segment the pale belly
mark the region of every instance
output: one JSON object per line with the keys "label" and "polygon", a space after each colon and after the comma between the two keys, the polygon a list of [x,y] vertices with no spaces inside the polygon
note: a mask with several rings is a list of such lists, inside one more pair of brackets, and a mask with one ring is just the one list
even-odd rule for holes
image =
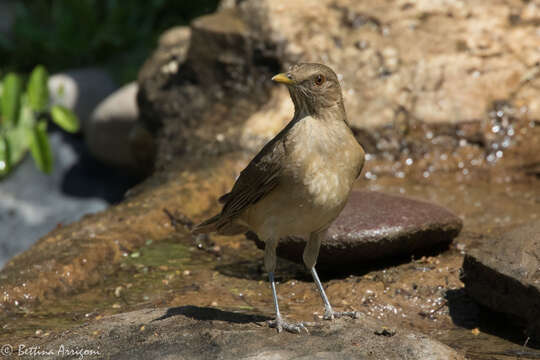
{"label": "pale belly", "polygon": [[301,181],[283,182],[268,195],[250,208],[246,213],[243,219],[251,229],[257,233],[261,239],[280,238],[291,236],[307,237],[311,233],[326,229],[342,210],[346,203],[352,186],[353,179],[338,176],[331,167],[324,171],[310,174]]}

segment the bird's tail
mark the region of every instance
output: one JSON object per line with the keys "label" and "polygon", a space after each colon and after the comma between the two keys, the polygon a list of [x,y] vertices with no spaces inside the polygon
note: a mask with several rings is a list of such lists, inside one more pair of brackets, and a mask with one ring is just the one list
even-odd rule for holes
{"label": "bird's tail", "polygon": [[198,234],[216,232],[221,235],[235,235],[244,233],[249,230],[245,225],[239,224],[234,221],[230,219],[223,219],[220,213],[210,218],[195,226],[192,230],[192,234],[196,235]]}
{"label": "bird's tail", "polygon": [[220,219],[221,214],[218,214],[194,226],[192,230],[192,234],[197,235],[195,234],[209,233],[218,231],[218,223]]}

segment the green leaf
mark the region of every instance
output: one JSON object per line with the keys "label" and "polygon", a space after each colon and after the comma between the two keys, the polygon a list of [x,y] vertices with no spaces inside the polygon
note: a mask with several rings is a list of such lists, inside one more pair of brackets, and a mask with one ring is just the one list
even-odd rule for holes
{"label": "green leaf", "polygon": [[48,73],[44,66],[38,64],[31,73],[28,85],[27,92],[29,104],[32,110],[39,112],[45,111],[49,103],[48,80]]}
{"label": "green leaf", "polygon": [[21,79],[17,75],[13,73],[8,73],[3,80],[1,104],[1,109],[4,125],[11,126],[15,126],[16,124],[19,112],[22,89]]}
{"label": "green leaf", "polygon": [[52,171],[53,160],[47,134],[47,125],[46,121],[42,120],[32,129],[29,129],[30,144],[30,150],[33,157],[36,165],[39,169],[45,173],[50,174]]}
{"label": "green leaf", "polygon": [[68,132],[74,133],[78,131],[80,127],[79,121],[76,115],[70,110],[64,107],[57,105],[51,106],[51,112],[52,120],[59,126],[63,129]]}
{"label": "green leaf", "polygon": [[11,168],[9,158],[10,160],[9,148],[7,140],[6,140],[4,136],[0,137],[0,178],[4,176],[8,173],[9,173],[10,169]]}
{"label": "green leaf", "polygon": [[26,128],[19,126],[9,129],[4,133],[5,149],[7,149],[7,162],[9,166],[9,171],[13,170],[18,163],[24,158],[28,149],[28,139],[26,133]]}

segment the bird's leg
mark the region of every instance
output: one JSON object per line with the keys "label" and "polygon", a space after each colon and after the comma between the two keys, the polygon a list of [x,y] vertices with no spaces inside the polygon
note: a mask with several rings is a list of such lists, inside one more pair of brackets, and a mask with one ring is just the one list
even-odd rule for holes
{"label": "bird's leg", "polygon": [[268,323],[270,327],[276,328],[278,332],[281,332],[283,329],[287,331],[295,333],[300,333],[302,329],[308,332],[303,323],[296,324],[285,322],[282,317],[280,312],[279,307],[275,283],[274,277],[274,273],[276,265],[276,251],[277,241],[273,240],[268,240],[265,244],[265,255],[264,262],[266,271],[268,272],[269,280],[271,286],[275,310],[276,316],[275,320],[269,321]]}
{"label": "bird's leg", "polygon": [[331,320],[335,318],[339,318],[343,316],[349,316],[354,318],[358,317],[358,313],[354,311],[344,312],[337,312],[333,310],[315,269],[315,266],[319,252],[321,240],[327,232],[314,233],[311,234],[303,253],[303,259],[306,266],[310,271],[323,301],[325,308],[325,313],[323,318],[327,320]]}

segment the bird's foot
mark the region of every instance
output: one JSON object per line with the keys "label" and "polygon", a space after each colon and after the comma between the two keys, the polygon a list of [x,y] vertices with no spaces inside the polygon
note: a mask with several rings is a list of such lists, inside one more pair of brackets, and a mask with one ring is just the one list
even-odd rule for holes
{"label": "bird's foot", "polygon": [[285,330],[289,332],[298,334],[302,331],[309,333],[308,329],[305,327],[304,323],[301,322],[297,323],[289,323],[285,321],[280,317],[278,317],[274,320],[268,321],[268,325],[272,328],[276,328],[279,334],[282,330]]}
{"label": "bird's foot", "polygon": [[330,308],[326,308],[325,310],[325,314],[323,315],[323,319],[327,320],[331,320],[336,319],[343,317],[350,317],[354,319],[355,319],[359,318],[360,314],[360,313],[356,311],[352,311],[338,312]]}

